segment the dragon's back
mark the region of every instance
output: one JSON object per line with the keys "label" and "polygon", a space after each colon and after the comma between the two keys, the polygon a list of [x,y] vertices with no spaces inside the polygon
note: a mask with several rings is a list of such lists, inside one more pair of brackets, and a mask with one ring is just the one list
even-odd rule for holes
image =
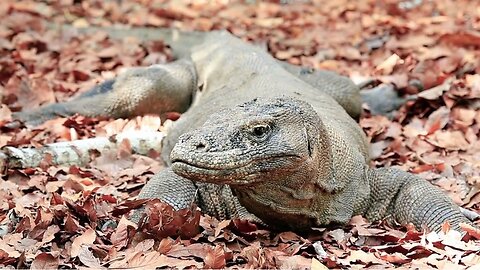
{"label": "dragon's back", "polygon": [[[199,45],[192,47],[191,56],[197,72],[198,89],[193,99],[192,105],[188,111],[184,113],[171,130],[164,144],[164,151],[167,162],[169,154],[180,135],[203,125],[210,115],[223,109],[234,107],[257,98],[270,98],[282,96],[293,97],[306,101],[313,107],[327,127],[331,128],[333,133],[348,137],[344,139],[350,143],[349,147],[356,148],[368,159],[368,152],[364,134],[358,125],[334,99],[322,90],[315,88],[288,72],[271,56],[266,52],[257,47],[246,43],[226,32],[211,32]],[[328,89],[332,85],[326,85]]]}

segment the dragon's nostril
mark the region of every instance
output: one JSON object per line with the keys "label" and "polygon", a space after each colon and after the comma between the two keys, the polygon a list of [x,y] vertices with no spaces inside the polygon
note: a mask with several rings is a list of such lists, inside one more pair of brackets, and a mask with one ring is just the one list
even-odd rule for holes
{"label": "dragon's nostril", "polygon": [[206,145],[202,143],[198,143],[196,146],[196,150],[204,150],[206,146],[204,146]]}

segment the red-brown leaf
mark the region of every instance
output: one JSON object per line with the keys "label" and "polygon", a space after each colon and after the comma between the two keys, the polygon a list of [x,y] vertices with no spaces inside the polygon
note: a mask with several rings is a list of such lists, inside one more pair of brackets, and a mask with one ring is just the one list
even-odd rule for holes
{"label": "red-brown leaf", "polygon": [[43,252],[43,253],[38,254],[33,261],[30,267],[30,269],[40,270],[41,269],[46,269],[44,270],[53,269],[57,269],[59,265],[59,259],[48,253]]}
{"label": "red-brown leaf", "polygon": [[224,268],[226,264],[225,252],[222,246],[218,245],[213,249],[210,249],[206,256],[204,260],[205,264],[205,268],[218,269]]}

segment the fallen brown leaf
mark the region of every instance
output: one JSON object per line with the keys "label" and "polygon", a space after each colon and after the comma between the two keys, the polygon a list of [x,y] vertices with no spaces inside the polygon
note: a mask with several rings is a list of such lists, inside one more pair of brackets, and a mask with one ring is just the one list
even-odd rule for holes
{"label": "fallen brown leaf", "polygon": [[87,246],[92,245],[96,238],[96,233],[93,229],[89,228],[83,232],[83,234],[75,238],[72,243],[71,256],[73,257],[77,257],[80,253],[82,250],[82,246],[86,245]]}
{"label": "fallen brown leaf", "polygon": [[222,246],[218,245],[214,248],[209,250],[206,255],[204,260],[205,264],[204,267],[207,268],[216,269],[220,269],[225,268],[226,263],[225,252]]}
{"label": "fallen brown leaf", "polygon": [[34,270],[38,270],[42,269],[46,270],[51,269],[57,269],[59,265],[59,259],[48,253],[43,252],[43,253],[38,254],[33,261],[30,267],[30,269]]}
{"label": "fallen brown leaf", "polygon": [[99,269],[106,269],[100,264],[100,260],[94,256],[87,246],[82,246],[80,251],[78,255],[79,260],[86,266],[90,268]]}
{"label": "fallen brown leaf", "polygon": [[456,33],[451,33],[445,34],[440,37],[440,41],[451,44],[457,46],[473,46],[480,47],[480,34],[473,32],[458,32]]}

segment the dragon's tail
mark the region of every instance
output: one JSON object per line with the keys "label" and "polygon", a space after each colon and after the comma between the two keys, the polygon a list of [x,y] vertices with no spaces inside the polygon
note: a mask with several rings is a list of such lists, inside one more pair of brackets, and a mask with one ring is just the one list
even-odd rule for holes
{"label": "dragon's tail", "polygon": [[127,37],[134,37],[143,41],[162,40],[172,48],[175,57],[179,58],[188,55],[192,46],[201,43],[210,32],[188,31],[182,31],[177,29],[171,28],[136,27],[132,28],[123,25],[107,27],[90,26],[84,27],[76,27],[72,25],[65,24],[61,25],[57,24],[47,24],[47,28],[52,29],[57,29],[60,31],[73,31],[79,34],[92,34],[98,32],[106,32],[111,39],[121,39]]}

